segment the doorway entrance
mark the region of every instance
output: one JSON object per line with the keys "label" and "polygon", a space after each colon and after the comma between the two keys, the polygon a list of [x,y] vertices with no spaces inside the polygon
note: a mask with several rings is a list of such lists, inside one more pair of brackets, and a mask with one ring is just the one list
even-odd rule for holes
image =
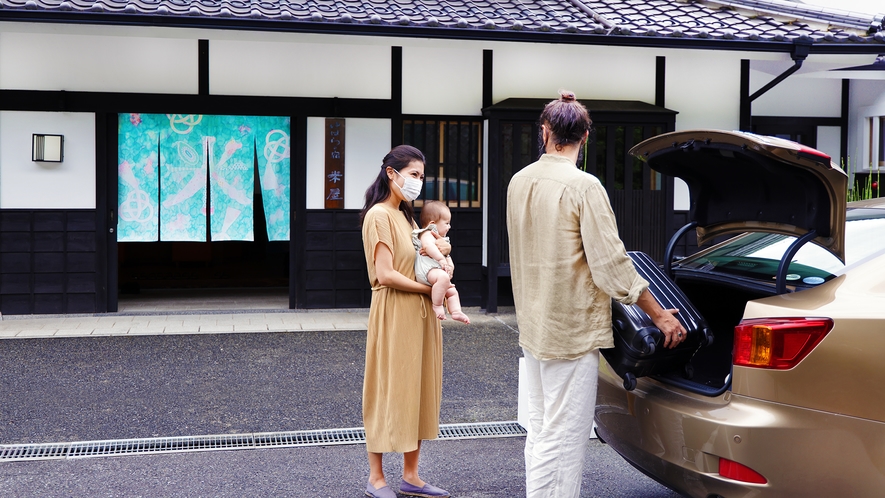
{"label": "doorway entrance", "polygon": [[291,191],[289,151],[290,123],[289,117],[260,116],[152,114],[117,114],[117,174],[113,186],[118,207],[111,214],[116,237],[116,271],[115,300],[119,310],[153,306],[167,310],[220,307],[253,310],[249,296],[259,294],[283,309],[289,307]]}

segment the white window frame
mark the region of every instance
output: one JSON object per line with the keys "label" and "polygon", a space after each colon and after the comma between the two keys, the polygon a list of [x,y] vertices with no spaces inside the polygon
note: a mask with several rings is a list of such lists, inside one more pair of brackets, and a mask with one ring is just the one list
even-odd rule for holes
{"label": "white window frame", "polygon": [[877,170],[885,167],[885,115],[874,116],[865,117],[865,130],[868,132],[864,138],[864,148],[865,154],[868,159],[865,163],[866,168],[870,170]]}
{"label": "white window frame", "polygon": [[859,172],[863,172],[876,171],[880,169],[885,169],[885,162],[879,161],[877,156],[879,151],[884,147],[882,126],[885,126],[885,104],[881,104],[860,109],[861,121],[859,128],[860,134],[856,143],[860,150],[861,159],[859,164],[852,165],[851,170]]}

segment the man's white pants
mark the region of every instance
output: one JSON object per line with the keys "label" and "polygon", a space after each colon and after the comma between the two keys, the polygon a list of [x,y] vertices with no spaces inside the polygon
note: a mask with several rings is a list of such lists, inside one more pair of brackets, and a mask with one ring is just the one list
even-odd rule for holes
{"label": "man's white pants", "polygon": [[561,498],[578,497],[580,493],[584,458],[592,428],[596,397],[599,360],[599,351],[595,350],[577,359],[571,360],[538,360],[528,351],[524,349],[528,398],[528,411],[529,423],[525,448],[527,498]]}

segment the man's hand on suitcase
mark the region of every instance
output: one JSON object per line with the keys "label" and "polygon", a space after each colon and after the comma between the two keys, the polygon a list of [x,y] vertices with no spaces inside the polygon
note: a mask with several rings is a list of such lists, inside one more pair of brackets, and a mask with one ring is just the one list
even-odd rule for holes
{"label": "man's hand on suitcase", "polygon": [[686,339],[687,333],[681,324],[674,315],[680,311],[677,309],[662,309],[662,313],[658,316],[650,315],[656,327],[660,329],[665,336],[664,347],[669,348],[673,348]]}
{"label": "man's hand on suitcase", "polygon": [[669,348],[674,348],[686,339],[687,333],[679,321],[673,316],[680,311],[677,309],[663,309],[650,292],[646,289],[640,296],[636,304],[650,317],[655,325],[664,334],[664,347]]}

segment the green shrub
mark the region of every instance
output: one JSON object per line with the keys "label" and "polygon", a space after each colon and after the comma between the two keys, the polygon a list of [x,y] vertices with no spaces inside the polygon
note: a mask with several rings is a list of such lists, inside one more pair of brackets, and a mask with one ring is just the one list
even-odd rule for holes
{"label": "green shrub", "polygon": [[849,176],[849,180],[847,194],[847,202],[871,199],[879,197],[879,169],[871,170],[865,181],[858,184],[855,180],[855,171],[851,170],[849,157],[847,168],[843,161],[842,168]]}

